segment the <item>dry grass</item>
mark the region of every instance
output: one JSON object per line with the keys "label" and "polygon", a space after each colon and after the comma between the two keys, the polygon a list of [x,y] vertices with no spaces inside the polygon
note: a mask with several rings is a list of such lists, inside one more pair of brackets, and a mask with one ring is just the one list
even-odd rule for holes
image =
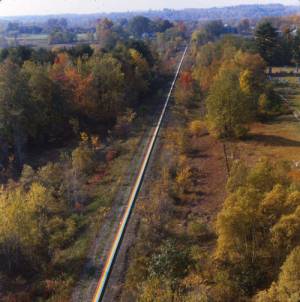
{"label": "dry grass", "polygon": [[295,119],[292,115],[279,117],[273,123],[257,123],[252,126],[249,138],[243,141],[233,142],[230,145],[231,158],[238,158],[253,163],[262,157],[267,157],[276,160],[281,160],[300,161],[300,122]]}
{"label": "dry grass", "polygon": [[[256,123],[251,126],[249,137],[243,141],[233,142],[229,143],[229,153],[231,159],[241,159],[246,161],[252,163],[263,157],[267,157],[271,159],[278,160],[300,161],[300,121],[292,114],[276,117],[270,122],[260,123]],[[281,93],[285,95],[292,109],[296,111],[300,111],[300,84],[298,76],[293,76],[288,74],[277,79],[284,83],[279,89]],[[295,69],[291,67],[286,67],[284,68],[274,68],[272,72],[285,72],[287,73]]]}
{"label": "dry grass", "polygon": [[283,73],[290,73],[295,71],[296,69],[297,68],[290,66],[286,66],[288,67],[274,67],[272,68],[272,72],[273,74],[285,72]]}

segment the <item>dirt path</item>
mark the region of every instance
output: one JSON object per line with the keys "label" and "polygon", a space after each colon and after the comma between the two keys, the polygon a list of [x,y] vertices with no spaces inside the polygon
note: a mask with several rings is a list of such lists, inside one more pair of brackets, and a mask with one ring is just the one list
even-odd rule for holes
{"label": "dirt path", "polygon": [[194,204],[192,211],[197,214],[206,217],[207,222],[212,222],[221,208],[226,195],[225,189],[227,178],[227,173],[224,154],[223,145],[222,143],[206,133],[198,139],[196,145],[199,150],[199,155],[192,159],[191,160],[191,166],[197,168],[199,173],[197,183],[201,193],[198,200]]}

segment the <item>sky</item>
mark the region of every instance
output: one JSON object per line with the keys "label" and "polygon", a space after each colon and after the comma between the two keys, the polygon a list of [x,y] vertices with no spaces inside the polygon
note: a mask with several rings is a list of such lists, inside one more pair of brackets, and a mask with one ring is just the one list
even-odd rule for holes
{"label": "sky", "polygon": [[255,0],[176,0],[0,0],[0,16],[32,15],[62,14],[67,13],[86,13],[109,12],[120,12],[124,11],[156,9],[170,8],[174,9],[191,8],[201,8],[217,6],[227,6],[241,4],[256,4],[279,3],[290,5],[300,5],[298,0]]}

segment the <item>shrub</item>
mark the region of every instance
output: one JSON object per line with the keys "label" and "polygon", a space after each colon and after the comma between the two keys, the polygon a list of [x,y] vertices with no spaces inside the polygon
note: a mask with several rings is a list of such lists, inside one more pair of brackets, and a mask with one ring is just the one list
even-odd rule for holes
{"label": "shrub", "polygon": [[130,128],[137,114],[130,109],[128,109],[125,113],[117,118],[117,122],[114,128],[114,133],[116,137],[118,137],[122,138],[127,137],[128,134],[130,130]]}
{"label": "shrub", "polygon": [[194,136],[199,136],[201,133],[205,128],[205,123],[203,121],[199,120],[195,120],[191,122],[190,123],[188,129],[189,127],[189,133]]}
{"label": "shrub", "polygon": [[28,165],[24,165],[23,168],[20,179],[20,183],[26,187],[30,186],[30,184],[34,181],[35,177],[35,172],[32,168],[32,167]]}
{"label": "shrub", "polygon": [[177,174],[175,180],[175,184],[177,191],[179,191],[181,193],[185,192],[190,187],[191,183],[191,178],[192,174],[191,169],[189,166],[184,166],[178,169]]}
{"label": "shrub", "polygon": [[92,172],[94,164],[94,153],[90,147],[86,145],[80,145],[79,147],[75,149],[72,153],[72,166],[74,170],[78,173],[86,173],[88,174]]}
{"label": "shrub", "polygon": [[197,238],[205,238],[209,236],[211,232],[210,231],[208,225],[200,219],[199,218],[189,222],[187,229],[189,235],[190,235]]}
{"label": "shrub", "polygon": [[37,172],[38,179],[41,183],[47,187],[53,186],[55,189],[59,189],[63,181],[62,168],[60,164],[49,162],[48,164],[40,168]]}
{"label": "shrub", "polygon": [[181,250],[176,247],[176,242],[166,241],[161,247],[158,253],[154,254],[151,259],[149,269],[149,273],[151,277],[164,277],[168,278],[172,280],[184,277],[187,273],[189,262],[189,255],[185,250]]}
{"label": "shrub", "polygon": [[190,142],[190,139],[187,131],[181,131],[177,137],[179,148],[179,149],[182,154],[187,154],[191,153],[192,150]]}
{"label": "shrub", "polygon": [[111,162],[112,161],[118,156],[118,153],[115,149],[111,148],[106,152],[106,156],[105,157],[107,162]]}

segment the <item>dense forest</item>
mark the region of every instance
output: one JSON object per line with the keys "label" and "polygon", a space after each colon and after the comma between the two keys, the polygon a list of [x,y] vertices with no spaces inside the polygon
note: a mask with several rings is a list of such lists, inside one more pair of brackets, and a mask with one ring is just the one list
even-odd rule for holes
{"label": "dense forest", "polygon": [[[97,48],[86,45],[50,50],[25,47],[4,48],[0,54],[0,257],[0,283],[5,286],[0,288],[0,299],[7,301],[60,300],[68,299],[72,288],[79,277],[89,247],[106,214],[109,210],[114,194],[113,189],[116,184],[114,177],[122,177],[122,171],[130,161],[126,156],[135,153],[131,130],[136,120],[150,116],[153,105],[149,100],[163,88],[173,70],[173,59],[186,37],[186,28],[180,24],[162,23],[162,31],[157,26],[157,39],[141,40],[137,31],[135,39],[119,33],[110,20],[104,19],[97,26]],[[139,26],[132,24],[132,31]]]}

